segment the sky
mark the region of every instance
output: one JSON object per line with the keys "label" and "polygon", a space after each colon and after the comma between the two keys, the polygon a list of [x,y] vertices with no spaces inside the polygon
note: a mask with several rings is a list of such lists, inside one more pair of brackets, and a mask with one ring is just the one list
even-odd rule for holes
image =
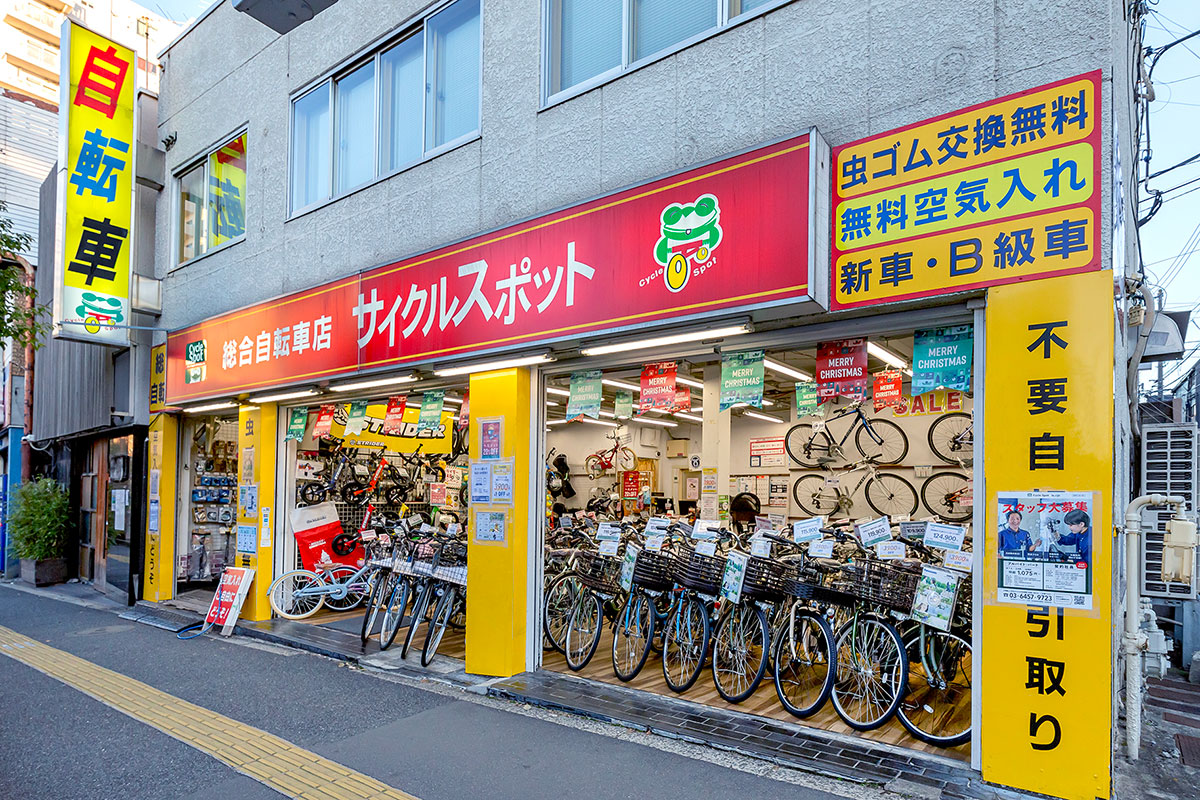
{"label": "sky", "polygon": [[216,0],[135,0],[141,5],[152,11],[156,12],[162,16],[177,22],[184,23],[196,17]]}

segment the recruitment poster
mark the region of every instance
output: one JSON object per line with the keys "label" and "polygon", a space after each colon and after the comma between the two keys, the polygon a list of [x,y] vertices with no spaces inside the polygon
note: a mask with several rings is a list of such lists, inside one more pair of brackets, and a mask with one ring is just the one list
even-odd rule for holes
{"label": "recruitment poster", "polygon": [[1092,587],[1095,540],[1092,529],[1094,514],[1092,493],[1082,492],[1038,492],[1002,493],[997,497],[999,527],[997,532],[998,582],[997,601],[1025,605],[1058,607],[1091,610],[1093,602]]}

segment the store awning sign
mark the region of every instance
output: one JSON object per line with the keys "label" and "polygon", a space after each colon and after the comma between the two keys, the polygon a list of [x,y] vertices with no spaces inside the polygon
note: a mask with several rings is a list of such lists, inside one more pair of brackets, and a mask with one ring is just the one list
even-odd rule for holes
{"label": "store awning sign", "polygon": [[879,411],[886,407],[894,405],[902,400],[903,396],[902,386],[903,374],[897,371],[885,371],[874,375],[873,382],[873,398],[875,411]]}
{"label": "store awning sign", "polygon": [[1100,70],[943,115],[839,147],[834,152],[832,308],[843,309],[1097,269],[1101,266],[1100,239]]}
{"label": "store awning sign", "polygon": [[308,406],[292,408],[290,411],[288,425],[285,437],[285,441],[303,441],[307,427],[309,412]]}
{"label": "store awning sign", "polygon": [[760,408],[762,404],[764,383],[764,350],[752,350],[722,354],[719,408],[723,411],[735,405],[744,404]]}
{"label": "store awning sign", "polygon": [[[818,310],[816,270],[824,271],[828,207],[826,147],[814,131],[374,269],[217,317],[170,334],[168,341],[168,398],[174,403],[303,381],[320,381],[361,370],[433,360],[451,360],[464,353],[515,349],[592,335],[644,330],[655,323],[708,319],[717,314],[777,305]],[[206,344],[207,368],[190,383],[184,380],[184,348],[193,341]]]}
{"label": "store awning sign", "polygon": [[59,141],[57,181],[58,210],[53,311],[53,336],[112,346],[128,346],[132,311],[130,284],[133,214],[135,132],[134,125],[135,54],[131,51],[67,19],[61,30],[61,52],[67,68],[61,76],[59,107],[65,134]]}
{"label": "store awning sign", "polygon": [[403,395],[389,397],[385,413],[382,431],[385,435],[398,435],[403,429],[405,412],[407,405],[407,397]]}
{"label": "store awning sign", "polygon": [[348,416],[344,428],[346,436],[354,436],[363,431],[366,425],[366,415],[368,402],[365,400],[356,400],[349,403]]}
{"label": "store awning sign", "polygon": [[639,414],[643,414],[652,409],[670,410],[674,406],[676,394],[676,377],[677,365],[674,361],[645,364],[641,372]]}
{"label": "store awning sign", "polygon": [[570,391],[566,416],[568,420],[573,420],[581,416],[586,416],[598,420],[602,398],[602,370],[587,370],[573,372],[570,378]]}
{"label": "store awning sign", "polygon": [[824,400],[839,396],[859,398],[865,397],[870,383],[870,377],[867,371],[867,351],[866,340],[859,338],[818,343],[815,376],[818,397]]}
{"label": "store awning sign", "polygon": [[445,390],[433,390],[423,393],[417,427],[419,432],[432,431],[438,429],[441,425],[441,419],[444,406]]}
{"label": "store awning sign", "polygon": [[973,353],[973,325],[964,325],[916,331],[914,337],[914,352],[912,366],[912,394],[917,395],[940,389],[970,391]]}

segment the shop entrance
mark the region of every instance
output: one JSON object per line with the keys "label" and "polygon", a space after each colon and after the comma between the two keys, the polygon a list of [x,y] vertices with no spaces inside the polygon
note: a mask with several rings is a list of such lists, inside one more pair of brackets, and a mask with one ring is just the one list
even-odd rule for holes
{"label": "shop entrance", "polygon": [[[589,679],[969,761],[973,696],[972,536],[974,519],[972,326],[949,325],[927,330],[898,329],[865,338],[823,342],[773,335],[758,349],[733,339],[704,352],[640,363],[587,365],[546,377],[547,514],[542,667]],[[929,374],[913,375],[914,348],[942,347],[959,366],[942,370],[931,387]]]}

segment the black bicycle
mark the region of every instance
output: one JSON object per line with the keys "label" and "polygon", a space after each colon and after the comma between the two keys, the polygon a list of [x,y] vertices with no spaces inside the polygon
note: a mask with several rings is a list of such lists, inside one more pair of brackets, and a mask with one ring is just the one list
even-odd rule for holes
{"label": "black bicycle", "polygon": [[323,502],[329,497],[336,496],[343,475],[349,466],[352,474],[356,464],[357,448],[348,448],[339,442],[326,461],[327,470],[325,478],[305,483],[299,490],[301,500],[307,505],[313,505]]}
{"label": "black bicycle", "polygon": [[[802,467],[813,469],[825,466],[840,460],[857,461],[857,457],[848,454],[847,444],[853,432],[855,446],[861,456],[883,465],[897,464],[903,461],[909,449],[909,442],[902,429],[896,423],[886,420],[869,418],[862,410],[863,400],[857,400],[827,419],[798,423],[789,429],[785,438],[785,447],[790,457]],[[830,429],[830,424],[846,418],[851,420],[839,437]]]}

